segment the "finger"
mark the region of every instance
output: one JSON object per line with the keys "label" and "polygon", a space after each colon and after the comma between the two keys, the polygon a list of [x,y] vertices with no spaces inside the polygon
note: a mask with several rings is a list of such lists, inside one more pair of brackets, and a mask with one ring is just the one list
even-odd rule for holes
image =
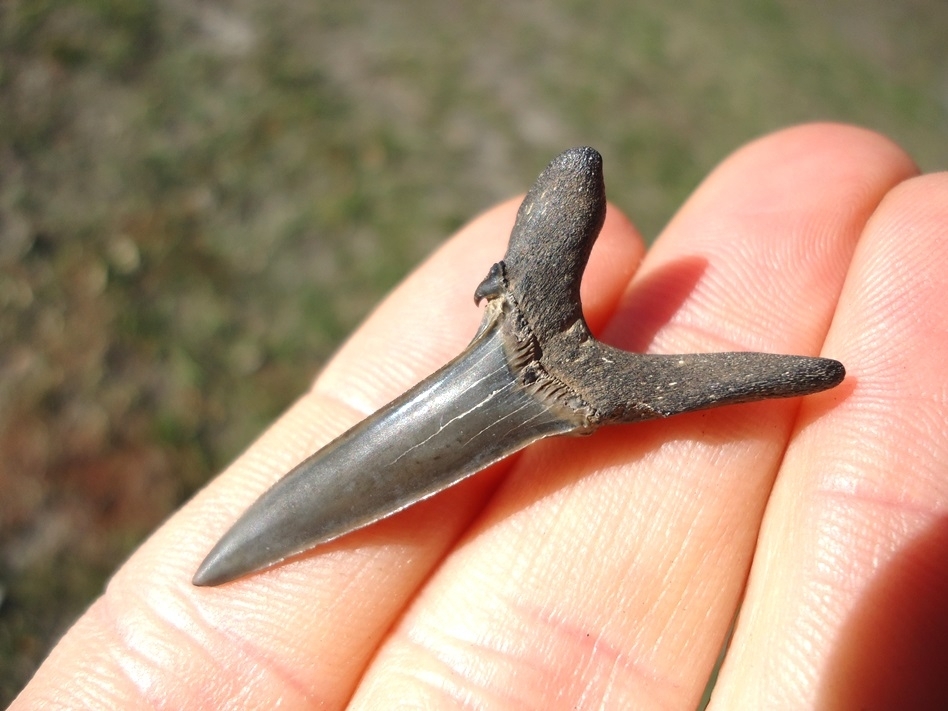
{"label": "finger", "polygon": [[[696,706],[741,594],[766,498],[791,428],[797,402],[779,400],[604,431],[588,439],[547,441],[525,452],[469,534],[431,580],[380,651],[355,697],[353,708],[384,707],[386,699],[400,698],[407,707],[440,707],[455,704],[517,708],[687,708]],[[708,179],[668,228],[639,270],[619,311],[604,332],[617,345],[647,345],[660,352],[746,348],[806,354],[819,352],[858,234],[882,195],[913,168],[892,144],[868,132],[836,126],[810,126],[775,134],[735,154]]]}
{"label": "finger", "polygon": [[[308,394],[234,464],[165,525],[118,572],[104,595],[62,640],[17,702],[20,708],[106,706],[132,709],[146,704],[171,708],[269,707],[274,704],[338,707],[345,702],[377,644],[423,579],[479,509],[494,483],[492,477],[476,477],[465,485],[293,563],[221,588],[195,589],[189,582],[203,556],[243,509],[295,463],[454,356],[474,334],[481,313],[473,304],[473,292],[493,262],[502,257],[518,205],[513,201],[482,216],[444,246],[383,303],[339,353]],[[618,211],[610,210],[603,236],[591,258],[584,293],[588,318],[598,323],[612,310],[642,253],[641,242]]]}
{"label": "finger", "polygon": [[948,708],[948,611],[948,410],[948,384],[943,357],[948,350],[948,317],[945,310],[945,286],[948,282],[948,173],[906,181],[887,196],[864,231],[825,348],[846,362],[850,375],[849,391],[809,400],[802,411],[800,434],[789,451],[770,503],[741,618],[714,699],[717,708]]}

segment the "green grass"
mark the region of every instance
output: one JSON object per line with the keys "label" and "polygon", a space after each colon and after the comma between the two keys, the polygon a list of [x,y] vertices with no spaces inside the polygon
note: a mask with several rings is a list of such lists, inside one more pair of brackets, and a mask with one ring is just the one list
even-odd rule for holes
{"label": "green grass", "polygon": [[609,194],[652,238],[712,165],[746,140],[788,124],[817,119],[851,121],[884,131],[903,144],[926,170],[948,166],[948,87],[944,82],[948,6],[938,0],[901,4],[836,0],[812,6],[781,2],[516,2],[445,3],[427,1],[324,3],[283,0],[221,4],[127,0],[9,0],[0,5],[0,490],[0,586],[0,702],[15,695],[55,640],[101,588],[108,574],[143,536],[232,458],[306,387],[317,368],[387,289],[465,220],[493,203],[524,190],[552,156],[571,144],[590,143],[604,153]]}

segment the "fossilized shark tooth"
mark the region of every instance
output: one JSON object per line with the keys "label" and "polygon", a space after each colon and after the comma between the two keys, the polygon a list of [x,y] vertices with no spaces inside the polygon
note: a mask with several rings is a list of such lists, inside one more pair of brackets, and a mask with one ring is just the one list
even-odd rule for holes
{"label": "fossilized shark tooth", "polygon": [[298,465],[261,496],[212,549],[193,578],[194,585],[217,585],[276,564],[286,558],[382,519],[446,488],[542,438],[553,435],[588,434],[603,425],[632,422],[734,403],[809,394],[835,386],[846,374],[840,362],[823,358],[742,352],[676,355],[645,355],[622,351],[595,340],[584,321],[579,295],[581,277],[605,216],[606,203],[601,156],[588,146],[564,152],[546,168],[521,204],[505,258],[493,266],[475,292],[475,302],[488,299],[483,321],[475,338],[457,358]]}

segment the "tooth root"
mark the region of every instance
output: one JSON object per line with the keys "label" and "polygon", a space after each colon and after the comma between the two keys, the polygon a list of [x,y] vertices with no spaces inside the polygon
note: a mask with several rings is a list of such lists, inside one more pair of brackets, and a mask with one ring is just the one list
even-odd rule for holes
{"label": "tooth root", "polygon": [[567,334],[554,345],[547,345],[548,368],[559,380],[578,390],[589,407],[598,413],[600,425],[636,422],[656,417],[667,417],[691,411],[764,399],[793,397],[815,393],[836,386],[845,377],[845,368],[837,361],[825,358],[752,352],[727,352],[672,355],[635,354],[617,349],[588,338]]}

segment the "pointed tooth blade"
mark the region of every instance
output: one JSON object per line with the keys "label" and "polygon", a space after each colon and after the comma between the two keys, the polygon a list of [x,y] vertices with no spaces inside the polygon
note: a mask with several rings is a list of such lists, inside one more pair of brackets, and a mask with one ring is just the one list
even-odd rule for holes
{"label": "pointed tooth blade", "polygon": [[581,430],[579,423],[552,409],[518,383],[508,364],[498,326],[487,326],[460,356],[418,385],[326,446],[292,470],[254,503],[215,546],[196,572],[192,583],[203,586],[220,584],[272,565],[288,557],[372,523],[436,493],[541,438]]}

